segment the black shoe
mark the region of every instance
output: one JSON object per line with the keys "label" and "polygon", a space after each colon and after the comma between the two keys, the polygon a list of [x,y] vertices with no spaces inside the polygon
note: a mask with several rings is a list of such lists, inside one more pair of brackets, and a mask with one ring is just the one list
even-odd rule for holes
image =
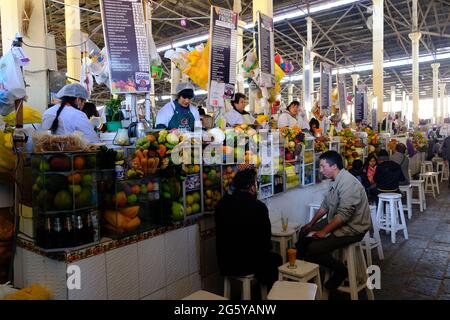
{"label": "black shoe", "polygon": [[346,267],[345,269],[339,270],[334,272],[333,276],[324,284],[324,287],[329,290],[336,290],[348,276],[348,271]]}

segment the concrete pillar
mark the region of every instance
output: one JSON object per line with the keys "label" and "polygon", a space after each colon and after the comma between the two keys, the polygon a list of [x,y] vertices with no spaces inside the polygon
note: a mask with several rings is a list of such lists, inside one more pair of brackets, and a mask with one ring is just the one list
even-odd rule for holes
{"label": "concrete pillar", "polygon": [[[154,79],[150,77],[150,93],[146,94],[145,99],[145,118],[151,125],[153,122],[153,113],[155,110],[156,103],[155,90]],[[152,13],[152,7],[149,2],[143,1],[146,23],[147,31],[148,35],[152,35],[152,19],[151,21]]]}
{"label": "concrete pillar", "polygon": [[[242,70],[241,66],[243,62],[242,60],[243,58],[243,29],[239,27],[242,23],[243,22],[238,19],[237,40],[237,47],[236,58],[237,64],[236,68],[237,74],[242,76]],[[236,86],[235,91],[238,92],[244,93],[244,79],[239,76],[236,79]],[[241,0],[234,0],[233,5],[233,11],[237,13],[239,18],[239,15],[242,10]]]}
{"label": "concrete pillar", "polygon": [[410,98],[408,94],[406,96],[406,111],[407,127],[409,130],[409,124],[412,119],[412,109],[410,105]]}
{"label": "concrete pillar", "polygon": [[[78,44],[82,42],[80,27],[80,17],[79,0],[65,0],[65,17],[66,39],[66,46],[72,46]],[[67,75],[69,82],[79,82],[80,78],[81,66],[81,47],[77,46],[73,47],[66,47],[67,63]]]}
{"label": "concrete pillar", "polygon": [[[351,125],[354,121],[354,111],[356,99],[356,87],[358,83],[359,77],[360,77],[359,74],[353,74],[351,75],[353,87],[353,103],[349,113],[350,123]],[[375,91],[374,92],[375,94]]]}
{"label": "concrete pillar", "polygon": [[414,123],[418,123],[419,119],[419,64],[418,60],[419,56],[419,41],[421,37],[421,34],[418,29],[418,10],[417,12],[418,4],[418,0],[412,0],[412,32],[408,35],[412,42],[412,88],[413,101],[412,120]]}
{"label": "concrete pillar", "polygon": [[296,99],[294,99],[293,91],[294,87],[294,84],[290,83],[289,85],[288,83],[288,99],[287,104],[291,103],[291,102]]}
{"label": "concrete pillar", "polygon": [[[271,0],[253,0],[252,4],[253,14],[253,21],[256,25],[257,21],[257,13],[258,11],[267,16],[272,17],[273,17],[273,1]],[[263,111],[266,115],[270,114],[270,107],[268,102],[263,97],[260,101],[260,106],[261,106],[263,110],[257,110],[259,111]],[[251,108],[251,112],[254,111],[254,108]],[[251,102],[249,106],[252,106]],[[256,50],[256,45],[255,48]]]}
{"label": "concrete pillar", "polygon": [[309,83],[310,92],[309,93],[309,97],[304,97],[306,103],[305,104],[305,109],[308,115],[311,112],[313,104],[314,103],[312,94],[314,91],[314,58],[315,56],[313,52],[312,53],[313,47],[312,24],[312,20],[311,16],[306,18],[307,24],[307,48],[309,52],[310,56],[309,63],[309,79],[303,79],[303,81],[308,81]]}
{"label": "concrete pillar", "polygon": [[446,99],[445,92],[446,83],[442,82],[439,84],[440,88],[440,106],[439,119],[439,123],[443,123],[443,120],[446,115],[445,102],[445,97]]}
{"label": "concrete pillar", "polygon": [[381,121],[383,116],[383,73],[384,39],[384,11],[383,0],[373,0],[373,26],[372,30],[373,34],[373,44],[372,48],[373,54],[373,78],[372,76],[374,94],[377,99],[377,115],[378,121]]}
{"label": "concrete pillar", "polygon": [[[24,76],[27,86],[26,90],[28,98],[27,104],[43,113],[46,109],[48,104],[48,87],[47,64],[47,51],[37,48],[31,48],[24,45],[23,48],[26,54],[30,59],[30,63],[24,67]],[[21,32],[22,20],[23,0],[17,0],[13,1],[1,0],[0,3],[2,46],[3,54],[10,50],[12,42],[17,32]],[[34,8],[30,21],[28,32],[28,36],[23,35],[23,38],[26,43],[35,46],[47,46],[46,35],[45,11],[44,0],[31,0]]]}
{"label": "concrete pillar", "polygon": [[177,68],[175,64],[172,61],[171,66],[171,91],[172,99],[175,99],[176,97],[176,88],[178,84],[182,81],[182,75],[181,70]]}
{"label": "concrete pillar", "polygon": [[432,119],[434,124],[438,123],[439,119],[438,104],[438,95],[439,87],[438,89],[439,83],[439,70],[440,64],[438,63],[432,63],[431,66],[433,70],[433,88],[432,86],[433,94],[433,115]]}
{"label": "concrete pillar", "polygon": [[402,121],[406,114],[406,93],[403,89],[402,94],[402,98],[401,115],[401,119]]}

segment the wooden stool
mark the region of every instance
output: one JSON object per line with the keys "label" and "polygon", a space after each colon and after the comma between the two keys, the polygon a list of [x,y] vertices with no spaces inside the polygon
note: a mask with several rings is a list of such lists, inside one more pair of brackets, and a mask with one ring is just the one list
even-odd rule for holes
{"label": "wooden stool", "polygon": [[292,269],[288,267],[290,263],[287,263],[279,267],[278,266],[279,276],[279,280],[284,280],[288,279],[300,282],[307,282],[312,279],[313,279],[317,286],[317,299],[323,299],[322,292],[322,286],[320,276],[320,272],[319,265],[301,260],[296,260],[296,266],[298,267]]}
{"label": "wooden stool", "polygon": [[412,191],[416,188],[417,188],[418,198],[414,198],[413,195],[411,199],[411,204],[419,204],[420,210],[420,212],[423,212],[423,210],[426,210],[426,201],[424,189],[424,180],[410,180],[410,183]]}
{"label": "wooden stool", "polygon": [[276,225],[272,225],[271,232],[272,234],[271,238],[272,242],[279,243],[280,250],[280,254],[282,258],[284,264],[287,260],[287,249],[290,247],[294,247],[297,239],[297,230],[294,228],[290,228],[288,225],[288,230],[284,231],[279,227]]}
{"label": "wooden stool", "polygon": [[[252,274],[245,276],[224,276],[224,297],[230,300],[231,294],[231,287],[230,278],[238,281],[242,284],[241,297],[242,300],[251,300],[251,286],[252,282],[257,281],[254,274]],[[264,284],[260,284],[261,288],[261,296],[264,301],[267,297],[267,288]]]}
{"label": "wooden stool", "polygon": [[304,283],[288,281],[276,281],[273,286],[268,295],[268,300],[314,300],[315,296],[316,296],[317,286],[316,284],[308,283]]}
{"label": "wooden stool", "polygon": [[405,209],[408,213],[408,219],[411,219],[412,215],[412,186],[410,185],[402,185],[404,186],[400,186],[399,188],[402,193],[405,192],[406,194],[406,206],[404,206],[404,211]]}
{"label": "wooden stool", "polygon": [[341,286],[337,289],[340,291],[345,292],[350,294],[351,300],[358,300],[358,294],[361,290],[365,289],[369,300],[374,300],[374,296],[372,290],[367,287],[367,267],[362,249],[359,243],[354,243],[342,249],[343,257],[342,257],[344,262],[347,266],[348,270],[348,286]]}
{"label": "wooden stool", "polygon": [[379,260],[384,260],[384,255],[380,236],[379,231],[378,223],[376,218],[377,214],[377,210],[376,206],[370,206],[372,226],[373,228],[373,237],[370,236],[370,231],[368,231],[363,239],[360,243],[361,248],[366,252],[366,257],[367,265],[370,266],[372,265],[372,256],[371,251],[376,248],[378,254]]}
{"label": "wooden stool", "polygon": [[421,173],[419,177],[425,181],[424,194],[429,193],[434,195],[432,196],[436,199],[436,190],[439,195],[439,186],[438,173],[434,172],[428,172],[424,173]]}
{"label": "wooden stool", "polygon": [[[404,234],[405,239],[408,239],[408,235],[406,223],[401,199],[401,195],[397,193],[380,193],[378,196],[379,199],[377,213],[377,221],[379,228],[387,231],[391,232],[391,242],[394,243],[396,242],[396,232],[402,230]],[[389,209],[385,208],[385,205],[387,205]],[[400,215],[400,221],[398,220]]]}

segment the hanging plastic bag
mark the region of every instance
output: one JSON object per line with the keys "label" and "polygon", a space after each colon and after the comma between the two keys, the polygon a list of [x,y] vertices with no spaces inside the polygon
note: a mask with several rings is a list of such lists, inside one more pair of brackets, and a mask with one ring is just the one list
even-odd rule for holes
{"label": "hanging plastic bag", "polygon": [[150,65],[155,66],[160,66],[162,63],[162,61],[158,52],[157,51],[156,45],[153,38],[151,34],[149,34],[149,51],[150,61]]}
{"label": "hanging plastic bag", "polygon": [[[42,116],[40,112],[26,104],[23,104],[23,124],[32,124],[41,123],[42,121]],[[0,117],[0,120],[2,120],[8,124],[10,126],[15,126],[16,116],[16,112],[14,111],[3,117]]]}
{"label": "hanging plastic bag", "polygon": [[99,84],[105,84],[110,89],[109,73],[108,62],[106,52],[106,48],[103,48],[101,51],[97,50],[92,50],[89,55],[89,59],[87,63],[88,68],[94,77],[96,82]]}
{"label": "hanging plastic bag", "polygon": [[28,58],[25,57],[22,50],[16,50],[20,48],[14,48],[7,52],[0,60],[0,114],[3,115],[9,114],[14,108],[14,100],[21,99],[26,96],[25,85],[22,73],[20,67],[27,64]]}
{"label": "hanging plastic bag", "polygon": [[194,83],[198,85],[201,89],[207,90],[208,79],[209,69],[209,40],[205,46],[197,46],[196,49],[188,53],[187,57],[189,63],[187,68],[181,71],[191,78]]}

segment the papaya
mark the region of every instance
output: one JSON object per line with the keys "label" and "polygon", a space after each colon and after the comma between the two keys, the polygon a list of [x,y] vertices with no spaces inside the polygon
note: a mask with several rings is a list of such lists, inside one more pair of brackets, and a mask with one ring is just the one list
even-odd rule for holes
{"label": "papaya", "polygon": [[108,223],[106,223],[102,226],[104,226],[105,230],[115,234],[121,234],[125,232],[125,229],[122,228],[118,228]]}
{"label": "papaya", "polygon": [[111,210],[106,210],[104,214],[104,217],[107,222],[113,226],[119,228],[125,229],[130,220],[130,219],[119,212]]}
{"label": "papaya", "polygon": [[126,217],[130,218],[131,219],[136,217],[139,211],[140,207],[138,206],[131,206],[133,207],[124,208],[120,209],[120,213]]}
{"label": "papaya", "polygon": [[125,226],[125,230],[130,231],[136,229],[141,223],[141,222],[140,218],[136,216],[137,217],[135,217],[129,221],[127,225]]}

